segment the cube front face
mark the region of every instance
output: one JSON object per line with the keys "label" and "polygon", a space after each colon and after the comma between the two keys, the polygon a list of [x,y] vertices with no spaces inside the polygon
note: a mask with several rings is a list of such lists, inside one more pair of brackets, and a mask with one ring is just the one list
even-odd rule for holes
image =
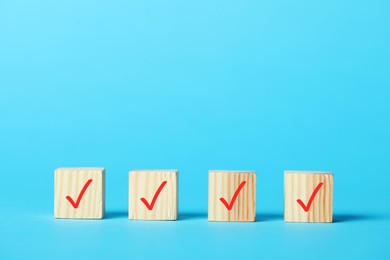
{"label": "cube front face", "polygon": [[102,168],[60,168],[55,170],[54,193],[54,214],[55,218],[68,218],[91,219],[102,219],[104,216],[104,182],[105,170]]}
{"label": "cube front face", "polygon": [[208,220],[211,221],[247,221],[245,222],[255,221],[256,209],[256,172],[238,171],[218,171],[214,170],[209,172],[209,184],[208,207]]}
{"label": "cube front face", "polygon": [[140,170],[138,171],[129,171],[129,219],[138,220],[176,220],[178,216],[178,170]]}
{"label": "cube front face", "polygon": [[332,222],[333,211],[332,213],[333,205],[333,174],[326,172],[316,172],[294,171],[285,171],[284,180],[284,218],[285,222]]}

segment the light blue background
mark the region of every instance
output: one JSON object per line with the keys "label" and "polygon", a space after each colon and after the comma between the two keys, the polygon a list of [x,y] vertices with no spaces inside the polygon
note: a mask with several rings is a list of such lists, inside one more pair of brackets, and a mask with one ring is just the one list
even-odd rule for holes
{"label": "light blue background", "polygon": [[[323,259],[390,259],[389,155],[390,139],[390,5],[388,1],[159,1],[40,1],[0,0],[0,259],[151,259],[199,258],[230,259],[272,259],[276,258]],[[53,216],[53,170],[61,166],[101,166],[106,168],[106,194],[107,218],[101,221],[55,220]],[[285,169],[333,171],[335,176],[334,224],[287,224],[283,222],[283,173]],[[127,220],[128,170],[145,168],[175,168],[180,170],[179,195],[180,220],[173,222],[140,222]],[[256,223],[207,223],[207,173],[208,169],[249,169],[258,172]]]}

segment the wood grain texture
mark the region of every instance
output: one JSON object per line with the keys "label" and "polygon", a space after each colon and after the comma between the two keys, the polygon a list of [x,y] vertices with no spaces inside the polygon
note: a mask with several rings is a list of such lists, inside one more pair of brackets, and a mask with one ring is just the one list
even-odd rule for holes
{"label": "wood grain texture", "polygon": [[[285,222],[332,222],[333,214],[333,174],[328,172],[297,171],[285,171],[284,178],[284,218]],[[300,200],[307,206],[311,196],[316,188],[322,181],[323,184],[314,198],[307,212],[304,209],[296,200]]]}
{"label": "wood grain texture", "polygon": [[[245,222],[255,221],[256,209],[256,173],[249,171],[231,171],[211,170],[209,173],[209,184],[208,207],[208,220],[211,221],[247,221]],[[231,203],[233,196],[239,186],[244,180],[247,183],[243,186],[230,210],[221,202],[220,198],[224,198],[229,203]]]}
{"label": "wood grain texture", "polygon": [[[54,214],[55,218],[69,218],[92,219],[102,219],[104,216],[105,207],[104,198],[104,188],[105,170],[102,168],[60,168],[55,170],[54,183]],[[91,178],[92,181],[85,191],[81,199],[77,208],[74,208],[66,197],[69,196],[76,202],[84,186]]]}
{"label": "wood grain texture", "polygon": [[[129,219],[136,220],[176,220],[178,216],[178,170],[135,170],[129,172]],[[141,200],[143,198],[151,203],[159,187],[166,180],[166,184],[162,189],[160,193],[157,197],[153,206],[153,209],[149,210]]]}

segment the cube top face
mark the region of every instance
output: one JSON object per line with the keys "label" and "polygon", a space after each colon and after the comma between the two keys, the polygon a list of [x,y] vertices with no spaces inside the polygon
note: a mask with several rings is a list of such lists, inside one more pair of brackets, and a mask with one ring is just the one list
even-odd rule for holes
{"label": "cube top face", "polygon": [[56,171],[63,171],[61,172],[70,171],[88,171],[95,172],[93,171],[100,172],[105,172],[105,169],[101,167],[61,167],[55,170]]}
{"label": "cube top face", "polygon": [[320,171],[305,171],[291,170],[288,170],[284,171],[285,176],[287,174],[300,174],[305,175],[305,174],[309,175],[313,175],[318,174],[323,175],[325,174],[334,176],[332,175],[334,174],[330,172]]}
{"label": "cube top face", "polygon": [[255,171],[241,170],[209,170],[209,174],[238,174],[242,173],[243,174],[256,174],[256,172]]}
{"label": "cube top face", "polygon": [[91,219],[102,219],[104,216],[104,190],[105,168],[60,168],[55,170],[54,183],[54,214],[55,218],[68,218]]}
{"label": "cube top face", "polygon": [[143,173],[154,174],[167,173],[171,173],[178,174],[178,170],[174,169],[145,169],[141,170],[132,170],[128,173]]}
{"label": "cube top face", "polygon": [[255,221],[256,209],[256,173],[252,171],[237,171],[215,170],[211,170],[209,173],[209,185],[208,208],[208,221],[232,221],[239,222],[237,221],[248,222]]}
{"label": "cube top face", "polygon": [[129,219],[138,220],[176,220],[178,216],[178,170],[135,170],[129,172]]}
{"label": "cube top face", "polygon": [[333,218],[333,174],[328,172],[304,171],[285,171],[284,180],[284,218],[285,222],[332,222]]}

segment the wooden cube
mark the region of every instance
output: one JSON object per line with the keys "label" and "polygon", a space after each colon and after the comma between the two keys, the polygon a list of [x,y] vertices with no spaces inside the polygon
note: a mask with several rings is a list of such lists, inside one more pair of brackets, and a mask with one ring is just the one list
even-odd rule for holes
{"label": "wooden cube", "polygon": [[129,172],[129,219],[138,220],[176,220],[178,216],[178,170],[135,170]]}
{"label": "wooden cube", "polygon": [[102,219],[104,216],[105,205],[104,200],[104,186],[105,170],[102,168],[60,168],[55,170],[54,183],[54,214],[55,218],[69,218],[92,219]]}
{"label": "wooden cube", "polygon": [[209,186],[208,209],[208,221],[255,221],[256,209],[256,173],[249,171],[231,171],[211,170],[209,173]]}
{"label": "wooden cube", "polygon": [[332,222],[333,192],[333,174],[328,172],[294,171],[285,171],[284,178],[284,218],[285,222]]}

